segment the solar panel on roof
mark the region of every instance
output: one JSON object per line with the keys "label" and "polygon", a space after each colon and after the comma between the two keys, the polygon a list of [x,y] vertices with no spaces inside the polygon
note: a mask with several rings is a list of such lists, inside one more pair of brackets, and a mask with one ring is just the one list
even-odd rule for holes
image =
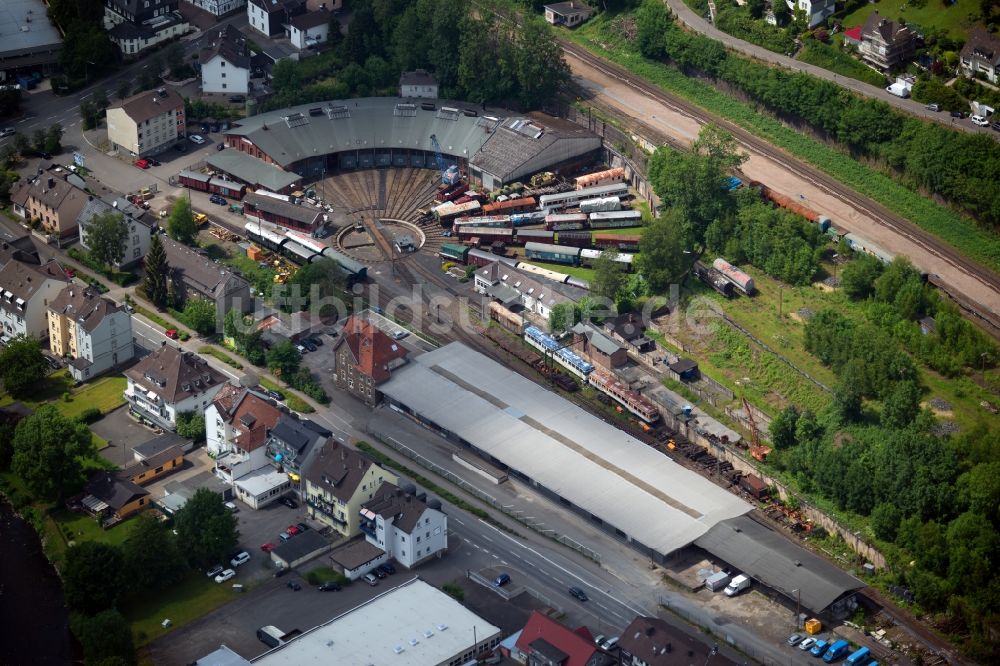
{"label": "solar panel on roof", "polygon": [[459,109],[451,107],[441,107],[437,113],[437,118],[442,119],[455,121],[462,115]]}
{"label": "solar panel on roof", "polygon": [[394,116],[407,117],[415,117],[417,112],[415,104],[409,104],[401,103],[395,105],[394,112]]}
{"label": "solar panel on roof", "polygon": [[285,122],[289,128],[297,127],[309,124],[309,118],[301,113],[296,112],[284,117]]}
{"label": "solar panel on roof", "polygon": [[330,106],[327,110],[327,115],[329,119],[351,118],[351,114],[347,106],[339,105],[337,106]]}

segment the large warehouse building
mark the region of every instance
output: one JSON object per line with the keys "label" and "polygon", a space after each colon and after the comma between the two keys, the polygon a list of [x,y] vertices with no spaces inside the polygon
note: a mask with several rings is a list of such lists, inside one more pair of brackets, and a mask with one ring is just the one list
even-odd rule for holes
{"label": "large warehouse building", "polygon": [[592,521],[663,564],[684,548],[698,548],[817,613],[845,614],[854,607],[854,593],[865,584],[753,519],[750,504],[565,399],[461,343],[455,343],[415,357],[380,387],[390,407],[411,417],[456,444],[469,449]]}
{"label": "large warehouse building", "polygon": [[379,388],[395,409],[407,413],[529,482],[661,561],[699,538],[721,521],[750,512],[752,506],[629,435],[491,359],[457,342],[433,351],[416,357]]}
{"label": "large warehouse building", "polygon": [[501,640],[501,630],[478,616],[440,590],[418,578],[414,578],[268,652],[253,660],[253,664],[265,666],[308,666],[386,664],[397,666],[451,666],[473,662],[476,656],[495,648]]}
{"label": "large warehouse building", "polygon": [[298,106],[244,118],[225,132],[225,144],[242,155],[244,166],[231,156],[232,177],[239,179],[237,171],[254,173],[253,162],[267,162],[311,181],[336,171],[382,167],[437,168],[436,154],[438,150],[449,164],[457,164],[469,177],[471,182],[491,189],[541,171],[585,165],[595,161],[601,149],[600,137],[572,123],[539,112],[513,118],[469,108],[466,103],[445,101],[417,104],[396,98],[364,98]]}

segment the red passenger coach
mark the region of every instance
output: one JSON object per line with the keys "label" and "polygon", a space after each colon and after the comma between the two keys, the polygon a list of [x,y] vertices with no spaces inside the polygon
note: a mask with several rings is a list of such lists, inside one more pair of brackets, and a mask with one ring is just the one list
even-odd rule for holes
{"label": "red passenger coach", "polygon": [[593,236],[593,246],[603,249],[611,247],[624,251],[635,252],[639,250],[639,243],[641,236],[637,235],[620,235],[595,233]]}
{"label": "red passenger coach", "polygon": [[248,188],[243,184],[217,177],[212,177],[208,183],[208,191],[219,194],[230,199],[242,199]]}
{"label": "red passenger coach", "polygon": [[483,206],[483,214],[488,216],[497,215],[507,215],[515,213],[526,212],[531,211],[536,209],[536,201],[534,197],[524,197],[500,202],[496,202]]}

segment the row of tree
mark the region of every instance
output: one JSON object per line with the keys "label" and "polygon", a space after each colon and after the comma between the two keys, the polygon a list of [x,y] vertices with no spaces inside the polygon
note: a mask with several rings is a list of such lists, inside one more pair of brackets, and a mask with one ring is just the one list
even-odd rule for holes
{"label": "row of tree", "polygon": [[[431,71],[439,81],[442,97],[467,100],[474,103],[505,103],[536,109],[552,98],[569,79],[569,70],[561,50],[539,17],[525,13],[513,21],[488,11],[474,10],[463,0],[359,0],[352,4],[352,19],[343,41],[335,45],[334,57],[320,56],[329,60],[329,65],[318,69],[306,62],[284,61],[276,65],[273,74],[274,98],[266,102],[269,109],[323,99],[384,93],[395,89],[401,72],[421,68]],[[336,72],[336,83],[323,80]]]}
{"label": "row of tree", "polygon": [[668,59],[684,71],[701,73],[715,78],[739,90],[779,116],[807,123],[816,131],[843,144],[856,154],[880,162],[906,182],[948,200],[988,226],[1000,226],[1000,189],[993,186],[1000,177],[1000,144],[985,134],[961,132],[899,113],[886,103],[856,95],[832,82],[766,65],[729,52],[717,41],[683,30],[674,23],[663,4],[655,0],[645,0],[636,15],[638,24],[636,42],[643,55],[658,59]]}

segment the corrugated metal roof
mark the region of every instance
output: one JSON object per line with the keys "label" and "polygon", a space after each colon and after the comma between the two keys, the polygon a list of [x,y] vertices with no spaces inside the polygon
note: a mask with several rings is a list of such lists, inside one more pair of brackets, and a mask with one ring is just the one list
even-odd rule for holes
{"label": "corrugated metal roof", "polygon": [[748,516],[741,516],[719,523],[695,541],[698,546],[736,567],[749,576],[793,599],[800,599],[804,608],[820,613],[844,594],[866,587],[863,582],[794,543]]}
{"label": "corrugated metal roof", "polygon": [[541,485],[661,553],[669,553],[694,541],[718,522],[751,511],[749,504],[557,395],[460,343],[454,343],[416,358],[379,388],[384,394],[466,440],[504,464],[536,480]]}
{"label": "corrugated metal roof", "polygon": [[255,186],[259,185],[269,190],[277,192],[302,180],[300,175],[286,172],[279,168],[235,150],[224,150],[207,157],[206,162],[209,166],[224,172],[237,179]]}

